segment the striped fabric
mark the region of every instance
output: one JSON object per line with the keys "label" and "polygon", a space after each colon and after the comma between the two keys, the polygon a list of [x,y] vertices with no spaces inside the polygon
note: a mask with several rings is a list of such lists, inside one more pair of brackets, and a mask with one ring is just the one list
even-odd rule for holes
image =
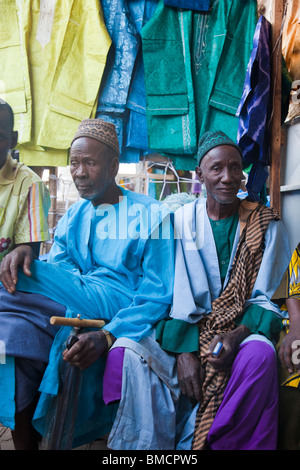
{"label": "striped fabric", "polygon": [[23,164],[18,162],[8,155],[6,163],[0,170],[0,262],[6,254],[13,250],[16,245],[24,243],[39,242],[48,240],[50,239],[47,222],[47,217],[50,206],[50,197],[48,189],[40,178],[30,169]]}
{"label": "striped fabric", "polygon": [[221,402],[226,385],[229,378],[230,370],[218,372],[210,366],[205,355],[213,338],[217,334],[229,332],[235,328],[235,319],[242,315],[243,307],[246,299],[250,298],[263,255],[264,235],[270,221],[274,219],[279,221],[279,215],[275,210],[257,203],[251,203],[247,200],[240,204],[240,219],[244,221],[246,213],[247,219],[242,231],[234,260],[231,277],[224,291],[212,304],[212,311],[209,318],[205,317],[199,324],[199,340],[200,346],[199,359],[206,372],[205,378],[202,388],[202,399],[197,414],[192,448],[197,451],[205,448],[207,435]]}
{"label": "striped fabric", "polygon": [[30,242],[37,242],[41,241],[41,234],[46,234],[42,237],[44,238],[48,232],[47,218],[47,214],[45,210],[45,206],[43,204],[43,200],[45,197],[45,193],[44,189],[40,184],[35,182],[29,189],[28,196],[28,215],[30,238]]}

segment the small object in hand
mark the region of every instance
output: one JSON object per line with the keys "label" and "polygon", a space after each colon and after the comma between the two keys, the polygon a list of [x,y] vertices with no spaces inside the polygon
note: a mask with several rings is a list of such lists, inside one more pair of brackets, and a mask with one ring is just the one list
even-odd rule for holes
{"label": "small object in hand", "polygon": [[214,357],[218,357],[223,348],[223,343],[219,341],[216,345],[212,352],[212,354]]}
{"label": "small object in hand", "polygon": [[72,348],[71,347],[80,339],[75,335],[70,335],[67,339],[66,346],[68,350]]}

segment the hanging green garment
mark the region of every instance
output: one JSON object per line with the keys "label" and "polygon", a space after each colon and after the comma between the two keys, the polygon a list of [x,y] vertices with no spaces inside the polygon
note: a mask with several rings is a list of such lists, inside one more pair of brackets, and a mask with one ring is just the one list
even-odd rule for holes
{"label": "hanging green garment", "polygon": [[170,153],[192,155],[196,153],[197,145],[195,115],[195,107],[193,93],[190,57],[190,48],[192,27],[191,20],[191,11],[183,11],[164,6],[164,1],[160,0],[153,16],[142,29],[142,46],[145,71],[145,78],[147,105],[147,120],[149,147],[153,150]]}
{"label": "hanging green garment", "polygon": [[111,41],[105,26],[101,4],[98,0],[67,0],[60,2],[53,0],[24,0],[20,2],[0,0],[1,11],[0,30],[7,39],[0,45],[0,63],[3,56],[6,60],[1,78],[6,84],[5,98],[11,105],[16,116],[16,124],[15,129],[19,131],[19,142],[20,160],[30,166],[63,166],[67,165],[68,149],[80,121],[95,116],[98,93]]}
{"label": "hanging green garment", "polygon": [[[175,9],[165,6],[161,0],[154,15],[142,31],[147,107],[149,145],[151,149],[170,157],[177,169],[194,170],[197,163],[195,156],[199,137],[209,130],[223,130],[232,140],[236,141],[238,125],[238,118],[235,116],[242,94],[247,66],[252,49],[253,37],[257,21],[257,0],[247,0],[243,2],[236,0],[212,0],[209,12],[201,13],[189,10]],[[196,146],[185,147],[183,144],[186,134]],[[188,127],[183,129],[183,116],[185,116]],[[161,107],[157,106],[161,99]],[[180,140],[174,137],[180,135]]]}

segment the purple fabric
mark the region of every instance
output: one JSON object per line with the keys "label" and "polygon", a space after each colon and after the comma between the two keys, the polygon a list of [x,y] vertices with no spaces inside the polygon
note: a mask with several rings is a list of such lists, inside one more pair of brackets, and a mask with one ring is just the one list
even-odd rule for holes
{"label": "purple fabric", "polygon": [[262,15],[258,20],[253,40],[253,47],[247,70],[242,97],[237,112],[237,116],[239,116],[239,125],[237,138],[237,142],[243,152],[243,157],[244,169],[253,164],[249,173],[247,185],[248,195],[254,200],[261,200],[259,195],[268,176],[268,166],[270,163],[269,140],[268,129],[270,106],[270,89],[271,79],[270,58],[271,26],[270,22]]}
{"label": "purple fabric", "polygon": [[278,385],[276,356],[271,346],[261,341],[250,341],[241,346],[233,365],[231,376],[226,388],[222,402],[208,435],[208,448],[214,450],[276,450],[277,440],[278,406]]}
{"label": "purple fabric", "polygon": [[108,352],[106,363],[103,380],[103,399],[106,405],[112,402],[117,401],[121,399],[122,381],[122,372],[124,356],[125,348],[117,347]]}

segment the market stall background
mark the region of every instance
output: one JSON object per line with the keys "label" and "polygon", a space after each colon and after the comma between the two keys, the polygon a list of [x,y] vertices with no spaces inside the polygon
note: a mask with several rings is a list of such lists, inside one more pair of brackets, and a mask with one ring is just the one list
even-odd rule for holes
{"label": "market stall background", "polygon": [[[299,241],[299,202],[300,179],[299,170],[300,106],[297,89],[299,79],[300,2],[279,0],[255,1],[219,0],[65,0],[17,0],[10,2],[1,1],[0,82],[0,96],[11,104],[15,114],[15,127],[19,134],[19,143],[15,156],[35,170],[49,185],[52,203],[49,218],[50,230],[53,236],[58,219],[78,197],[70,179],[68,169],[69,145],[80,121],[91,116],[115,123],[121,148],[119,183],[135,191],[149,194],[161,200],[173,193],[187,193],[201,198],[206,192],[195,179],[197,141],[206,130],[221,129],[243,147],[248,195],[274,206],[279,210],[288,229],[292,250]],[[43,245],[44,252],[48,252],[52,243]]]}

